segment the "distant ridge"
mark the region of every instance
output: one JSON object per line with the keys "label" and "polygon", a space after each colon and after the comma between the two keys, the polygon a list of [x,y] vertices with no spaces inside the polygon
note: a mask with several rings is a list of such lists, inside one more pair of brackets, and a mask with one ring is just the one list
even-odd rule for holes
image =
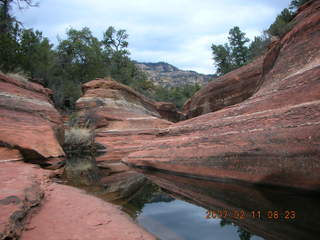
{"label": "distant ridge", "polygon": [[172,65],[165,62],[149,63],[142,63],[136,62],[136,65],[143,71],[147,74],[149,80],[151,80],[155,85],[159,85],[163,87],[175,87],[182,86],[188,84],[192,85],[197,84],[201,85],[201,86],[205,85],[210,81],[216,77],[215,75],[211,75],[201,74],[194,71],[188,71],[182,70]]}

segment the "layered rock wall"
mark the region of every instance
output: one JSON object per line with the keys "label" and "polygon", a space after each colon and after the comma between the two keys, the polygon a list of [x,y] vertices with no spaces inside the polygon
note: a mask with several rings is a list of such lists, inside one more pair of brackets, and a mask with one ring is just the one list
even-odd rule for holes
{"label": "layered rock wall", "polygon": [[173,104],[165,103],[157,103],[143,96],[126,86],[109,79],[97,79],[83,85],[84,96],[77,101],[76,105],[80,115],[95,118],[97,122],[96,141],[106,147],[107,153],[97,158],[98,164],[101,167],[111,168],[125,156],[129,153],[139,148],[143,142],[153,139],[160,129],[170,126],[172,123],[160,117],[162,116],[170,118],[178,114]]}
{"label": "layered rock wall", "polygon": [[64,137],[64,132],[60,115],[53,105],[50,99],[51,90],[45,88],[38,84],[20,80],[0,74],[0,137],[0,161],[17,160],[24,158],[27,160],[44,159],[65,156],[60,144]]}
{"label": "layered rock wall", "polygon": [[[320,42],[320,1],[309,1],[299,12],[293,21],[296,25],[281,39],[272,45],[265,57],[256,66],[250,65],[243,67],[250,69],[257,69],[257,79],[253,81],[257,89],[253,95],[245,101],[225,108],[219,111],[202,115],[198,117],[182,122],[173,125],[159,133],[156,139],[144,144],[140,151],[130,154],[124,161],[135,166],[155,168],[189,176],[204,178],[242,181],[261,184],[278,185],[317,190],[320,190],[320,178],[319,174],[320,166]],[[195,111],[190,111],[189,115],[194,112],[198,115],[215,109],[210,104],[216,100],[208,101],[208,111],[204,111],[203,105],[209,97],[204,89],[197,93],[194,99],[199,99],[199,104],[195,104]],[[244,69],[240,69],[223,77],[236,75]],[[248,78],[240,79],[241,73],[237,82],[247,82]]]}

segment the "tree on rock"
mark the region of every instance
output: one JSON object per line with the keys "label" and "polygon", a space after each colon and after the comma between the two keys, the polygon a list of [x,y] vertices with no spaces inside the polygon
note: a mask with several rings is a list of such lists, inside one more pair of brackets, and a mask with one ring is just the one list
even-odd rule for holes
{"label": "tree on rock", "polygon": [[306,3],[310,1],[311,0],[293,0],[292,2],[291,0],[290,6],[289,8],[294,11],[301,6]]}
{"label": "tree on rock", "polygon": [[237,26],[229,30],[229,38],[228,36],[229,43],[222,45],[212,45],[211,47],[213,55],[213,59],[215,60],[215,64],[217,68],[217,75],[223,75],[231,71],[244,65],[248,62],[249,58],[249,49],[247,46],[249,39],[245,36],[246,34],[240,30]]}
{"label": "tree on rock", "polygon": [[245,36],[246,34],[240,30],[240,28],[236,26],[229,31],[229,37],[228,37],[230,45],[231,50],[231,54],[234,67],[237,68],[242,66],[245,65],[248,59],[248,48],[246,45],[250,40]]}
{"label": "tree on rock", "polygon": [[230,48],[228,44],[220,45],[215,45],[213,44],[211,48],[214,57],[213,58],[215,62],[215,64],[217,68],[216,73],[219,75],[223,75],[233,70],[232,60],[231,56],[231,52]]}

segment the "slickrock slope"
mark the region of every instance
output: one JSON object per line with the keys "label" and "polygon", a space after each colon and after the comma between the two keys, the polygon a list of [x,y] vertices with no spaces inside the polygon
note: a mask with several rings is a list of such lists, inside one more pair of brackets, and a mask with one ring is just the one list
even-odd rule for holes
{"label": "slickrock slope", "polygon": [[[237,180],[254,183],[278,185],[318,190],[320,189],[320,44],[320,1],[311,1],[301,8],[294,20],[296,25],[284,37],[274,44],[264,58],[262,73],[257,92],[247,100],[238,104],[182,122],[173,125],[159,133],[156,139],[145,144],[141,150],[129,155],[124,161],[133,165],[143,167],[151,167],[186,175],[212,179]],[[239,79],[240,82],[247,79]]]}
{"label": "slickrock slope", "polygon": [[163,103],[158,104],[144,97],[126,86],[109,79],[97,79],[83,85],[84,96],[79,99],[76,104],[77,108],[82,116],[88,116],[87,118],[95,119],[97,127],[96,141],[102,144],[106,147],[107,153],[97,159],[99,166],[103,166],[110,167],[109,163],[119,162],[125,156],[129,153],[138,149],[141,143],[153,139],[160,129],[170,126],[171,122],[161,119],[161,114],[166,114],[165,110],[170,110],[171,105],[166,109]]}
{"label": "slickrock slope", "polygon": [[117,207],[95,197],[86,194],[82,191],[71,187],[57,184],[52,182],[49,177],[52,172],[38,168],[37,166],[21,162],[8,162],[1,164],[0,173],[0,180],[1,184],[0,193],[0,239],[15,239],[30,240],[45,239],[60,240],[75,239],[80,240],[103,239],[118,240],[137,239],[156,239],[136,225],[132,220]]}
{"label": "slickrock slope", "polygon": [[0,161],[17,160],[24,158],[28,160],[57,157],[65,155],[57,139],[63,142],[63,131],[61,117],[53,105],[50,99],[51,90],[45,88],[38,84],[29,82],[21,81],[6,76],[0,73]]}
{"label": "slickrock slope", "polygon": [[183,111],[187,118],[192,118],[201,115],[219,110],[231,105],[233,105],[242,102],[252,96],[256,91],[261,79],[263,70],[263,57],[259,57],[251,63],[242,67],[223,76],[209,83],[203,88],[196,92],[194,96],[186,102],[183,107]]}

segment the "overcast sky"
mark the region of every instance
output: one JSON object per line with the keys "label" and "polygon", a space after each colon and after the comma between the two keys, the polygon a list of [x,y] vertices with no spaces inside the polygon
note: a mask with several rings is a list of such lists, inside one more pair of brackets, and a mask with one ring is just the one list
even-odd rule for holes
{"label": "overcast sky", "polygon": [[40,0],[40,7],[14,12],[17,17],[26,27],[41,30],[53,43],[57,44],[57,36],[64,38],[66,29],[71,27],[79,29],[85,26],[89,27],[97,38],[101,38],[103,33],[109,26],[113,26],[117,29],[126,29],[129,35],[129,48],[132,59],[144,62],[154,62],[165,61],[181,69],[192,70],[202,73],[215,73],[210,46],[214,44],[226,43],[229,29],[238,25],[242,31],[246,32],[248,37],[252,39],[254,36],[258,35],[272,23],[276,16],[281,10],[289,5],[290,0],[112,0]]}

